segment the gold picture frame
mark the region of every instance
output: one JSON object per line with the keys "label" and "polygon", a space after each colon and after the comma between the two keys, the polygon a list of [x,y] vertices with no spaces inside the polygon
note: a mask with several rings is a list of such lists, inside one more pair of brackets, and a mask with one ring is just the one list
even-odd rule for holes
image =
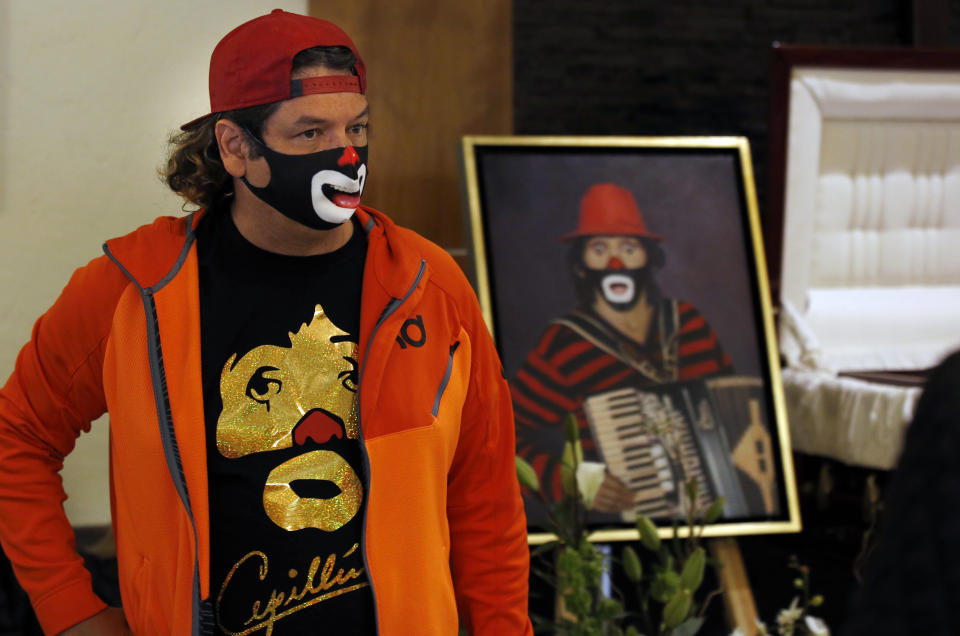
{"label": "gold picture frame", "polygon": [[[562,317],[565,306],[577,305],[568,268],[575,258],[558,239],[574,230],[586,233],[577,212],[584,193],[597,183],[611,183],[631,194],[652,233],[664,232],[665,266],[656,272],[663,298],[683,307],[693,306],[667,297],[675,291],[702,308],[720,342],[730,344],[727,370],[746,368],[761,393],[763,425],[770,434],[767,455],[774,467],[757,460],[775,479],[776,501],[770,506],[770,484],[749,491],[739,514],[706,527],[707,537],[797,532],[801,527],[788,427],[779,373],[778,356],[749,146],[743,137],[663,137],[467,136],[462,141],[463,181],[473,267],[473,279],[485,319],[498,346],[507,376],[513,385],[517,405],[518,385],[539,386],[535,380],[519,380],[537,345],[536,334],[553,324],[572,325]],[[597,513],[589,539],[601,542],[635,540],[639,535],[631,522],[611,521],[608,513]],[[602,417],[586,415],[596,437],[604,438]],[[723,470],[736,476],[726,483],[747,484],[741,465]],[[545,543],[554,535],[531,528],[529,543]],[[518,440],[527,421],[518,405]],[[603,440],[597,442],[595,452],[603,457]],[[590,402],[601,404],[608,394],[603,393]],[[762,509],[755,503],[760,495],[766,503]],[[578,394],[580,412],[588,410]],[[596,340],[598,350],[604,349],[604,342]],[[606,355],[617,353],[607,345]],[[718,300],[728,288],[730,296]],[[721,486],[713,489],[725,496]]]}

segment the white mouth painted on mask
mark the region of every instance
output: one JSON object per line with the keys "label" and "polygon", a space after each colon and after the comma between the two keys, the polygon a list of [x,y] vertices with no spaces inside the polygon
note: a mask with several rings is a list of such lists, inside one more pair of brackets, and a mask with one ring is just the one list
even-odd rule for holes
{"label": "white mouth painted on mask", "polygon": [[632,301],[635,293],[635,284],[633,278],[622,274],[611,274],[604,277],[601,282],[601,286],[604,297],[608,302],[617,304],[628,303]]}
{"label": "white mouth painted on mask", "polygon": [[[311,180],[311,196],[314,209],[319,218],[330,223],[339,224],[344,222],[354,214],[364,187],[367,171],[366,164],[359,167],[357,179],[351,179],[341,172],[333,170],[323,170],[316,173]],[[340,193],[347,195],[346,199],[352,201],[351,205],[344,206],[338,205],[324,194],[324,186],[329,186]]]}

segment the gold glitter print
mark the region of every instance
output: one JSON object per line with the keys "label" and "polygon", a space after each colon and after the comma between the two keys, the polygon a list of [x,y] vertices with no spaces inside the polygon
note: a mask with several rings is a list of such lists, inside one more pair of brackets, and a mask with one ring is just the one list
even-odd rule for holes
{"label": "gold glitter print", "polygon": [[357,345],[346,340],[347,334],[335,326],[317,304],[312,322],[302,325],[298,332],[289,334],[290,347],[263,345],[250,351],[238,360],[235,353],[227,362],[221,375],[220,386],[223,408],[217,423],[216,437],[218,450],[225,458],[236,458],[259,452],[293,447],[292,431],[303,416],[317,408],[342,417],[347,438],[358,439],[356,404]]}
{"label": "gold glitter print", "polygon": [[[298,456],[278,466],[269,474],[263,496],[264,508],[269,518],[277,525],[289,531],[311,528],[332,532],[342,527],[356,515],[361,505],[363,492],[359,478],[346,460],[334,451],[316,450]],[[290,485],[297,480],[319,480],[332,482],[340,489],[341,493],[329,499],[309,498],[300,498]]]}
{"label": "gold glitter print", "polygon": [[363,569],[356,569],[342,562],[354,553],[357,547],[356,543],[350,550],[339,558],[336,553],[331,553],[324,559],[320,556],[314,557],[303,574],[298,574],[297,570],[291,569],[287,576],[292,580],[289,589],[272,588],[268,594],[263,588],[263,599],[252,602],[250,617],[243,622],[242,627],[231,628],[225,625],[220,611],[224,598],[231,592],[235,576],[240,578],[239,587],[265,581],[269,570],[268,556],[260,551],[251,551],[234,565],[223,582],[216,601],[217,624],[223,632],[232,636],[245,636],[263,629],[265,636],[270,636],[277,622],[297,612],[327,600],[367,587],[369,582],[352,583],[363,575]]}

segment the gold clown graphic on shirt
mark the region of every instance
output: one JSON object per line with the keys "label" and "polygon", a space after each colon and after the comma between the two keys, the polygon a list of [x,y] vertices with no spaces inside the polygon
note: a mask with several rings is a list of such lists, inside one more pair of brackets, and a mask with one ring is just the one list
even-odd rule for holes
{"label": "gold clown graphic on shirt", "polygon": [[270,462],[262,492],[263,513],[271,523],[291,534],[290,542],[304,531],[322,533],[300,538],[319,548],[294,564],[276,560],[267,545],[243,553],[224,579],[217,596],[217,622],[224,633],[238,635],[259,632],[270,636],[283,619],[304,609],[367,586],[359,544],[352,539],[345,545],[333,539],[335,533],[353,520],[360,512],[364,496],[363,483],[357,469],[338,450],[346,443],[356,444],[359,439],[357,408],[357,345],[316,305],[311,322],[302,324],[297,333],[289,332],[289,346],[262,345],[227,360],[220,377],[222,409],[216,424],[216,446],[220,455],[228,460],[277,454],[277,465]]}

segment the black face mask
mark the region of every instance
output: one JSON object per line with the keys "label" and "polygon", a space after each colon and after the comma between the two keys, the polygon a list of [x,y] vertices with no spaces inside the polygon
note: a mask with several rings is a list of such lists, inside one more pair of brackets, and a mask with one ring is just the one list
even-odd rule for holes
{"label": "black face mask", "polygon": [[648,265],[640,268],[628,269],[606,269],[598,270],[583,268],[585,282],[593,289],[597,291],[611,307],[618,311],[627,311],[633,308],[639,301],[646,290],[648,302],[653,302],[659,290],[653,280],[652,271]]}
{"label": "black face mask", "polygon": [[264,187],[252,186],[245,176],[240,177],[254,195],[289,218],[310,228],[321,230],[332,229],[347,221],[356,210],[366,181],[367,171],[367,147],[341,147],[303,155],[288,155],[271,149],[261,140],[247,131],[255,141],[270,170],[270,182]]}

